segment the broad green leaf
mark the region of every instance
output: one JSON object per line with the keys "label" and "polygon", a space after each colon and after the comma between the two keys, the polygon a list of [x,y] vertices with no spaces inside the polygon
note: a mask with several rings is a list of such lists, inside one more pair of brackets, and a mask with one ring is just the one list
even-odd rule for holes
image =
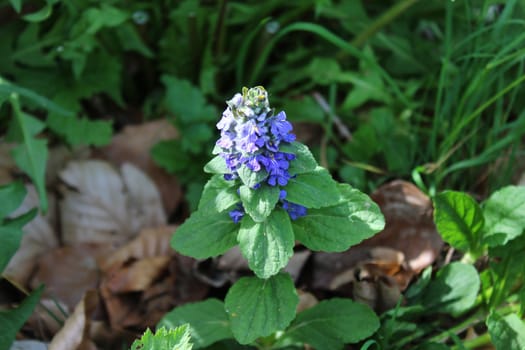
{"label": "broad green leaf", "polygon": [[11,4],[11,5],[15,10],[18,13],[20,13],[22,4],[22,0],[9,0]]}
{"label": "broad green leaf", "polygon": [[239,246],[242,253],[247,260],[250,268],[260,278],[267,278],[278,273],[286,265],[293,254],[294,240],[294,235],[288,214],[282,210],[276,210],[264,221],[259,223],[254,221],[247,215],[242,219],[238,237]]}
{"label": "broad green leaf", "polygon": [[11,213],[18,208],[24,199],[27,192],[23,183],[19,181],[16,181],[4,186],[0,186],[0,222]]}
{"label": "broad green leaf", "polygon": [[40,287],[32,292],[17,308],[6,311],[0,311],[0,329],[2,330],[0,333],[0,349],[10,349],[18,331],[22,327],[33,311],[39,299],[44,287]]}
{"label": "broad green leaf", "polygon": [[491,195],[484,203],[483,208],[483,213],[485,218],[484,237],[485,242],[490,246],[504,245],[509,241],[515,238],[523,233],[525,228],[525,186],[507,186]]}
{"label": "broad green leaf", "polygon": [[50,113],[46,121],[47,126],[57,134],[63,137],[67,143],[73,146],[82,145],[87,145],[102,146],[107,144],[111,141],[112,131],[112,121],[94,120],[90,120],[84,117],[69,116],[65,116],[54,113]]}
{"label": "broad green leaf", "polygon": [[43,212],[46,212],[48,204],[45,183],[45,172],[48,155],[47,144],[47,140],[29,138],[24,140],[24,144],[18,145],[12,150],[11,154],[17,165],[23,171],[30,177],[36,188],[40,199],[40,207]]}
{"label": "broad green leaf", "polygon": [[233,338],[228,318],[224,307],[224,303],[216,299],[209,299],[199,302],[186,304],[178,307],[165,315],[158,325],[160,327],[174,328],[184,324],[189,324],[190,333],[196,349],[208,346],[220,340]]}
{"label": "broad green leaf", "polygon": [[283,338],[290,338],[308,344],[316,349],[342,349],[345,343],[354,343],[362,340],[372,335],[379,327],[379,319],[373,311],[366,305],[347,299],[333,298],[335,299],[326,300],[319,303],[311,308],[300,313],[284,333]]}
{"label": "broad green leaf", "polygon": [[153,334],[150,329],[147,329],[140,339],[135,340],[131,346],[131,350],[191,350],[192,346],[188,324],[185,324],[173,329],[166,330],[165,328],[160,328]]}
{"label": "broad green leaf", "polygon": [[525,349],[525,323],[515,314],[511,314],[504,316],[502,316],[494,312],[488,317],[486,322],[492,342],[497,350],[521,350]]}
{"label": "broad green leaf", "polygon": [[308,122],[322,124],[325,119],[325,113],[319,104],[315,100],[312,96],[304,94],[299,98],[289,99],[283,100],[284,105],[283,108],[286,112],[289,121],[294,122]]}
{"label": "broad green leaf", "polygon": [[236,190],[234,181],[225,181],[222,175],[214,175],[205,185],[199,202],[198,209],[203,212],[222,212],[230,208],[241,201]]}
{"label": "broad green leaf", "polygon": [[45,129],[46,124],[34,117],[23,112],[21,112],[23,115],[24,126],[23,124],[24,129],[22,129],[22,126],[17,118],[13,118],[9,124],[9,128],[6,135],[6,140],[12,142],[23,143],[24,139],[25,133],[30,136],[34,136],[38,134]]}
{"label": "broad green leaf", "polygon": [[167,90],[166,93],[166,106],[174,115],[180,124],[192,124],[198,122],[207,122],[217,120],[217,111],[212,105],[208,105],[206,99],[199,89],[195,87],[188,81],[179,79],[173,76],[167,75],[163,75],[161,79]]}
{"label": "broad green leaf", "polygon": [[252,189],[244,185],[240,187],[240,197],[245,210],[255,222],[262,222],[270,215],[279,199],[280,189],[275,186],[262,185],[259,189]]}
{"label": "broad green leaf", "polygon": [[4,223],[0,227],[0,274],[2,273],[12,257],[15,254],[19,247],[23,234],[22,227],[34,218],[38,210],[34,209],[16,218]]}
{"label": "broad green leaf", "polygon": [[153,159],[157,164],[171,173],[187,169],[189,165],[192,161],[191,157],[187,153],[183,151],[179,140],[164,140],[157,143],[151,148],[150,153]]}
{"label": "broad green leaf", "polygon": [[287,195],[286,200],[290,201],[290,202],[302,205],[308,208],[320,208],[334,205],[341,201],[341,195],[338,189],[337,184],[332,178],[326,169],[318,166],[314,171],[297,175],[296,177],[291,179],[286,187]]}
{"label": "broad green leaf", "polygon": [[268,174],[265,170],[261,169],[261,170],[256,172],[251,170],[247,166],[243,164],[238,170],[238,174],[243,184],[251,188],[252,188],[258,184],[262,181],[267,178]]}
{"label": "broad green leaf", "polygon": [[455,316],[463,313],[467,311],[474,305],[480,286],[480,279],[477,270],[472,265],[459,262],[455,262],[445,266],[438,271],[434,280],[430,282],[424,292],[422,299],[422,304],[429,312],[450,313]]}
{"label": "broad green leaf", "polygon": [[232,331],[236,339],[242,344],[247,344],[252,342],[257,338],[267,336],[277,331],[285,329],[290,323],[295,316],[295,312],[299,299],[292,280],[290,276],[286,274],[279,274],[267,279],[261,279],[254,277],[244,277],[240,279],[231,287],[226,296],[225,301],[225,308],[230,320]]}
{"label": "broad green leaf", "polygon": [[280,145],[280,152],[295,154],[296,158],[290,162],[290,166],[288,170],[291,176],[295,176],[294,175],[306,173],[314,171],[318,165],[315,159],[307,146],[301,143],[297,142],[293,142],[288,144],[284,143]]}
{"label": "broad green leaf", "polygon": [[16,121],[22,139],[19,144],[12,150],[11,154],[18,167],[30,177],[37,190],[39,196],[41,209],[43,212],[47,211],[47,197],[45,185],[45,172],[48,155],[47,145],[47,141],[42,139],[35,139],[33,134],[35,131],[34,126],[33,117],[29,116],[20,109],[19,101],[17,95],[11,96],[11,102]]}
{"label": "broad green leaf", "polygon": [[461,192],[447,191],[437,195],[434,199],[434,218],[438,231],[444,240],[455,248],[465,252],[469,251],[475,254],[480,253],[481,233],[484,223],[483,213],[475,200],[468,195]]}
{"label": "broad green leaf", "polygon": [[237,243],[237,234],[239,227],[232,221],[227,212],[217,213],[203,212],[198,210],[191,215],[182,225],[177,228],[171,240],[171,247],[182,254],[199,259],[207,258],[219,255],[223,253],[232,247]]}
{"label": "broad green leaf", "polygon": [[115,33],[119,39],[119,42],[122,46],[124,50],[135,51],[140,53],[144,56],[149,58],[153,58],[154,54],[147,46],[143,41],[141,37],[138,33],[139,29],[130,22],[127,22],[120,25],[115,28]]}
{"label": "broad green leaf", "polygon": [[384,218],[379,208],[368,196],[346,184],[339,184],[339,190],[343,198],[340,204],[330,207],[318,209],[309,209],[307,215],[296,220],[293,224],[296,239],[312,250],[321,251],[338,252],[343,251],[367,238],[372,236],[384,228]]}
{"label": "broad green leaf", "polygon": [[226,165],[225,159],[220,155],[218,155],[215,157],[205,165],[204,170],[205,172],[213,174],[226,174],[230,173],[230,171]]}

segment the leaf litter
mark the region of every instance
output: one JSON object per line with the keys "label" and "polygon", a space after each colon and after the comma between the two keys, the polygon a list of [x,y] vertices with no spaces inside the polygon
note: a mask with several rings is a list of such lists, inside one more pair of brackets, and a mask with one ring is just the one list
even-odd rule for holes
{"label": "leaf litter", "polygon": [[[51,341],[50,349],[97,349],[96,344],[116,344],[124,339],[129,342],[147,327],[153,327],[173,307],[213,296],[220,297],[227,286],[248,272],[246,260],[234,249],[217,258],[197,261],[180,255],[173,251],[169,243],[176,226],[169,226],[167,218],[182,202],[182,190],[175,178],[154,167],[144,144],[153,145],[156,137],[173,137],[173,133],[161,134],[165,124],[147,124],[143,126],[129,126],[105,148],[94,152],[95,159],[71,160],[56,172],[59,181],[53,183],[59,195],[57,199],[50,193],[53,205],[45,216],[40,215],[24,229],[26,235],[20,249],[5,273],[23,286],[34,288],[43,282],[47,287],[41,303],[24,329],[35,338]],[[420,271],[433,263],[441,251],[443,244],[433,226],[431,201],[412,184],[401,181],[394,181],[378,189],[371,197],[379,204],[387,222],[386,230],[343,253],[311,252],[298,245],[286,270],[293,275],[301,301],[298,307],[302,310],[310,308],[329,295],[351,296],[379,310],[385,310],[395,305],[403,291]],[[39,196],[28,186],[28,195],[22,207],[22,211],[37,205]],[[128,141],[141,134],[146,138],[143,145]]]}

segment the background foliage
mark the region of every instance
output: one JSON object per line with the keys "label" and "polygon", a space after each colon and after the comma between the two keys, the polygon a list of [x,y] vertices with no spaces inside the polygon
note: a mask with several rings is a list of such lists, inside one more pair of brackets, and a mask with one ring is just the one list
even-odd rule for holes
{"label": "background foliage", "polygon": [[[207,175],[202,172],[215,142],[215,125],[226,100],[243,86],[264,85],[271,95],[272,106],[286,111],[303,141],[313,148],[316,158],[338,179],[368,192],[392,178],[410,179],[431,196],[444,189],[468,191],[479,199],[512,182],[523,169],[525,121],[525,4],[517,0],[414,1],[307,0],[298,2],[218,0],[110,0],[102,2],[91,0],[0,0],[0,131],[2,140],[15,144],[10,154],[20,169],[38,189],[41,211],[47,208],[44,179],[49,146],[64,144],[74,148],[84,145],[107,145],[113,134],[127,125],[167,117],[179,131],[179,138],[160,142],[150,150],[155,161],[182,180],[190,208],[195,209]],[[465,225],[440,220],[451,229],[450,243],[478,258],[484,247],[474,244],[482,222],[494,220],[489,209],[482,214],[474,199],[451,193],[436,198],[435,205],[444,207],[442,215],[453,212],[473,216]],[[21,232],[21,227],[32,213],[14,219],[7,216],[17,207],[2,206],[0,229]],[[513,330],[514,318],[492,314],[488,325],[491,332],[505,324]],[[17,203],[22,185],[14,183],[0,189],[0,195]],[[37,291],[20,308],[23,319],[35,303]],[[490,244],[492,254],[498,253],[495,234]],[[470,204],[475,208],[466,214],[459,209]],[[486,204],[500,206],[497,196]],[[10,255],[16,248],[16,243],[8,246]],[[520,225],[512,238],[523,232]]]}

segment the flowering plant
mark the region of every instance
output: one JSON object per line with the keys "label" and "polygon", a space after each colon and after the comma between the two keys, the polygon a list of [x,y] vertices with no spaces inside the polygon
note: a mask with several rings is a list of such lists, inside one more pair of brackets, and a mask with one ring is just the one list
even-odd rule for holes
{"label": "flowering plant", "polygon": [[[348,185],[335,182],[327,170],[319,166],[307,147],[297,141],[284,112],[274,113],[270,107],[267,92],[263,87],[247,88],[227,102],[227,107],[217,125],[222,134],[213,152],[216,156],[203,169],[213,175],[205,187],[197,210],[177,230],[172,239],[172,247],[183,254],[201,259],[220,255],[237,244],[256,277],[245,277],[236,282],[229,291],[224,303],[211,299],[206,304],[208,309],[217,310],[217,315],[228,324],[235,339],[243,345],[285,329],[294,319],[298,298],[291,276],[281,272],[293,254],[296,241],[315,251],[341,252],[383,229],[384,220],[379,208],[369,197]],[[330,313],[349,312],[358,321],[360,314],[374,325],[363,330],[373,332],[378,325],[375,314],[364,306],[345,299],[319,303],[321,313],[336,308]],[[189,323],[198,347],[199,343],[194,320],[178,316],[196,314],[191,305],[174,310],[176,316],[168,315],[167,320],[179,319],[176,323]],[[342,342],[359,340],[354,331],[352,337],[341,336]],[[168,322],[168,326],[176,325]]]}

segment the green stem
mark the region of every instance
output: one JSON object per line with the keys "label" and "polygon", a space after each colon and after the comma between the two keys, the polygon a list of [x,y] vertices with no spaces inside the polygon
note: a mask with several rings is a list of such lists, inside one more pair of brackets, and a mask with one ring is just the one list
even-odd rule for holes
{"label": "green stem", "polygon": [[460,346],[456,346],[452,347],[453,350],[470,349],[475,349],[483,345],[491,344],[491,340],[490,335],[489,333],[485,333],[475,338],[467,340],[463,342],[461,348]]}
{"label": "green stem", "polygon": [[410,7],[415,4],[419,0],[404,0],[394,5],[385,12],[378,18],[369,26],[365,30],[359,34],[352,40],[351,44],[358,47],[361,46],[368,41],[368,39],[374,35],[384,27],[393,21]]}
{"label": "green stem", "polygon": [[476,313],[459,324],[433,337],[428,340],[431,342],[444,342],[449,338],[451,333],[457,334],[460,333],[469,327],[485,319],[486,313],[482,310],[478,310]]}

